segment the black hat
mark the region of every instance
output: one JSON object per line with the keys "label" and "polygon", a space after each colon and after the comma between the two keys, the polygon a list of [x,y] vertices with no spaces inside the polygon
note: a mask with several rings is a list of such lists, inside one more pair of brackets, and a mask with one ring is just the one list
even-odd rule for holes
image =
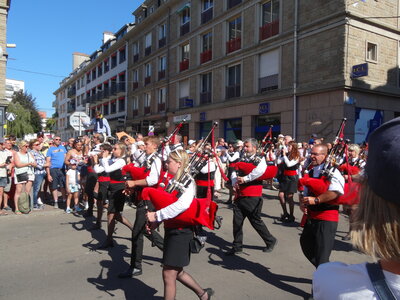
{"label": "black hat", "polygon": [[385,123],[375,130],[369,137],[368,160],[366,166],[366,173],[368,177],[368,184],[377,195],[400,206],[400,198],[398,194],[398,189],[400,185],[400,118],[396,118],[386,123]]}
{"label": "black hat", "polygon": [[38,132],[37,135],[37,137],[44,137],[44,132]]}

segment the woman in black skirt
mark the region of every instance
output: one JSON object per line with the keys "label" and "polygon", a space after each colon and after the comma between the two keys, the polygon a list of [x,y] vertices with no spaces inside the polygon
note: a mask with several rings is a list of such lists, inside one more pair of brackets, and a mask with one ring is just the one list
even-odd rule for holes
{"label": "woman in black skirt", "polygon": [[[280,219],[282,222],[289,223],[294,222],[295,218],[293,212],[294,214],[294,204],[293,195],[297,192],[298,186],[298,170],[300,159],[300,154],[297,145],[294,141],[290,141],[288,145],[287,150],[282,148],[282,156],[278,159],[277,163],[283,167],[283,171],[279,179],[280,186],[278,195],[283,212]],[[286,203],[288,203],[289,207],[289,214],[287,210]]]}
{"label": "woman in black skirt", "polygon": [[105,249],[109,247],[113,247],[114,245],[112,237],[114,230],[116,221],[120,222],[132,230],[132,224],[121,214],[123,210],[126,196],[122,193],[125,188],[125,182],[122,173],[122,168],[127,164],[124,158],[126,150],[126,145],[123,143],[119,143],[113,146],[112,151],[113,151],[111,160],[109,160],[108,153],[105,151],[102,152],[102,157],[100,163],[104,169],[104,172],[109,173],[110,181],[109,188],[110,196],[107,216],[108,226],[108,233],[106,241],[98,249]]}
{"label": "woman in black skirt", "polygon": [[[183,270],[183,267],[188,266],[190,261],[190,242],[193,238],[193,230],[191,226],[182,228],[182,224],[176,225],[174,218],[189,208],[195,196],[195,185],[192,179],[188,187],[183,192],[176,202],[166,207],[155,212],[148,212],[147,217],[151,228],[157,227],[160,222],[164,222],[165,231],[163,257],[162,261],[163,265],[164,299],[169,300],[175,299],[176,295],[176,282],[177,280],[190,289],[202,300],[210,299],[214,292],[211,288],[203,289],[188,273]],[[188,154],[183,150],[175,150],[168,156],[167,165],[168,172],[178,179],[188,163],[189,158]],[[175,179],[172,179],[169,184],[171,184]]]}

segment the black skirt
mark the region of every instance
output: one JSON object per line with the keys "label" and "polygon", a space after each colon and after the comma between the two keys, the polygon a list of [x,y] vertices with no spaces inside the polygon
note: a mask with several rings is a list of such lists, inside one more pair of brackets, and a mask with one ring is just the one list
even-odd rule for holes
{"label": "black skirt", "polygon": [[123,183],[110,183],[109,185],[110,197],[109,201],[108,212],[111,213],[122,212],[124,207],[126,197],[123,193],[124,187],[125,189],[125,184]]}
{"label": "black skirt", "polygon": [[184,267],[190,264],[190,242],[193,238],[193,230],[190,228],[174,229],[176,228],[165,228],[164,246],[162,263],[166,266],[175,267]]}
{"label": "black skirt", "polygon": [[299,178],[298,175],[292,176],[283,175],[280,179],[279,182],[280,183],[279,190],[280,192],[291,193],[296,193],[298,189],[298,182]]}

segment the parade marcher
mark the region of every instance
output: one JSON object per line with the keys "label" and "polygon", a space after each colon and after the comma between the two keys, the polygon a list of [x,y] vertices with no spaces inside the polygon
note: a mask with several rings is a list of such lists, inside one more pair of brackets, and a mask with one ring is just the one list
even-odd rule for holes
{"label": "parade marcher", "polygon": [[145,145],[146,144],[142,141],[139,141],[135,143],[137,148],[136,150],[133,154],[132,152],[132,161],[135,165],[136,166],[142,166],[146,158]]}
{"label": "parade marcher", "polygon": [[[323,263],[328,262],[333,247],[339,218],[338,205],[328,203],[344,193],[344,179],[337,168],[335,169],[327,191],[318,196],[312,194],[305,188],[304,193],[304,197],[300,195],[300,207],[302,210],[307,209],[307,220],[300,238],[300,242],[303,253],[312,264],[316,267]],[[311,158],[313,167],[309,173],[310,178],[320,178],[328,154],[326,145],[320,144],[312,147]]]}
{"label": "parade marcher", "polygon": [[82,124],[86,127],[94,126],[94,128],[93,132],[96,133],[102,134],[106,136],[111,136],[111,130],[108,122],[106,118],[104,118],[100,111],[96,111],[95,114],[95,118],[93,119],[89,122],[85,122],[85,120],[81,119]]}
{"label": "parade marcher", "polygon": [[226,173],[226,167],[228,158],[227,157],[227,152],[228,148],[227,144],[224,139],[225,138],[219,138],[217,141],[216,148],[216,152],[218,157],[215,159],[219,159],[219,165],[221,168],[218,167],[215,173],[215,191],[217,192],[221,190],[221,189],[225,189],[225,181],[221,173]]}
{"label": "parade marcher", "polygon": [[46,158],[43,154],[39,149],[40,145],[41,145],[39,139],[35,139],[30,141],[29,145],[31,150],[30,152],[33,156],[37,165],[34,169],[35,178],[33,184],[33,195],[32,199],[33,205],[33,210],[37,210],[43,208],[42,204],[38,203],[39,194],[41,186],[46,176],[45,168],[49,166],[47,162],[46,163]]}
{"label": "parade marcher", "polygon": [[225,202],[223,203],[228,204],[232,204],[232,200],[234,196],[234,188],[231,181],[231,177],[232,173],[235,169],[235,164],[240,161],[241,157],[240,145],[238,142],[234,144],[230,143],[228,146],[227,156],[228,160],[228,174],[227,176],[229,180],[228,184],[229,194],[229,199]]}
{"label": "parade marcher", "polygon": [[[195,187],[192,180],[189,185],[178,199],[172,204],[155,212],[147,212],[147,218],[153,229],[158,226],[160,222],[164,222],[165,230],[165,243],[162,262],[163,268],[162,272],[164,285],[164,300],[173,300],[176,296],[176,281],[178,281],[190,289],[202,300],[210,299],[214,292],[211,288],[203,289],[194,279],[190,274],[182,269],[190,264],[190,242],[193,238],[193,230],[191,226],[186,227],[174,226],[174,218],[189,208],[195,196]],[[187,153],[183,150],[178,150],[173,152],[168,156],[167,165],[168,172],[178,178],[188,163],[189,157]]]}
{"label": "parade marcher", "polygon": [[[121,278],[125,278],[133,276],[137,276],[142,274],[142,264],[143,248],[144,244],[143,235],[147,238],[157,247],[161,250],[163,249],[163,238],[156,231],[148,232],[145,227],[146,221],[146,209],[144,201],[140,197],[140,191],[136,196],[140,199],[136,199],[136,217],[132,232],[132,241],[131,260],[129,268],[118,276]],[[134,189],[132,188],[140,189],[147,186],[153,186],[157,184],[159,180],[162,166],[157,150],[159,146],[159,139],[156,137],[146,137],[144,140],[145,146],[146,158],[142,166],[151,171],[146,178],[129,180],[125,183],[128,189]],[[148,209],[152,210],[154,208],[151,203],[148,203]],[[128,166],[122,170],[129,172]]]}
{"label": "parade marcher", "polygon": [[[279,190],[279,199],[283,212],[281,216],[280,221],[287,223],[293,222],[295,221],[294,212],[294,202],[293,195],[297,192],[298,186],[298,168],[300,160],[300,154],[297,148],[297,144],[293,141],[291,141],[286,148],[282,148],[282,155],[277,161],[278,164],[283,164],[283,173],[280,175],[279,180],[280,185]],[[287,209],[286,204],[290,205],[289,206],[289,214]]]}
{"label": "parade marcher", "polygon": [[182,150],[184,149],[182,143],[182,136],[180,133],[176,133],[173,138],[172,143],[168,143],[164,149],[163,151],[163,155],[162,160],[165,162],[171,152],[177,150]]}
{"label": "parade marcher", "polygon": [[89,229],[94,230],[101,229],[101,223],[103,211],[104,204],[108,197],[108,192],[110,180],[109,174],[105,171],[104,167],[99,164],[99,156],[105,153],[108,159],[111,159],[112,146],[109,144],[102,144],[100,147],[100,151],[99,155],[92,156],[94,164],[94,170],[97,175],[98,184],[97,193],[98,194],[94,194],[95,198],[96,198],[97,214],[96,224]]}
{"label": "parade marcher", "polygon": [[118,143],[112,147],[113,152],[112,159],[109,161],[109,154],[104,151],[101,158],[100,163],[105,172],[109,173],[110,178],[110,182],[109,186],[110,196],[107,216],[108,228],[107,238],[105,242],[100,245],[98,249],[106,249],[115,245],[112,238],[114,231],[116,221],[120,222],[132,230],[132,225],[122,214],[125,202],[125,195],[122,193],[125,188],[125,182],[123,178],[122,169],[126,164],[125,157],[126,147],[124,143]]}
{"label": "parade marcher", "polygon": [[66,208],[65,212],[67,213],[71,213],[72,209],[70,207],[72,197],[74,201],[74,208],[75,212],[79,212],[83,210],[79,207],[79,202],[80,180],[80,173],[77,167],[79,163],[79,162],[73,159],[70,159],[69,164],[70,168],[69,169],[66,173],[66,185],[67,195]]}
{"label": "parade marcher", "polygon": [[[276,159],[275,148],[274,144],[271,144],[265,156],[266,157],[266,161],[268,166],[275,166],[276,164]],[[275,178],[271,178],[271,179],[266,180],[267,185],[269,185],[269,188],[272,190],[277,190],[277,188],[275,188],[273,183],[274,183]]]}
{"label": "parade marcher", "polygon": [[373,257],[377,263],[346,264],[339,262],[326,263],[319,266],[313,277],[313,295],[315,300],[358,299],[400,299],[400,199],[398,195],[398,184],[400,180],[400,148],[399,144],[400,118],[396,118],[378,127],[369,137],[369,155],[365,170],[367,177],[363,179],[359,205],[352,220],[351,233],[352,244],[364,253]]}
{"label": "parade marcher", "polygon": [[234,202],[233,207],[234,216],[233,217],[233,237],[234,235],[233,247],[225,254],[230,255],[241,254],[243,245],[243,224],[246,217],[248,218],[251,224],[263,240],[266,245],[263,249],[263,252],[271,252],[277,243],[277,239],[271,235],[261,218],[261,214],[263,202],[262,195],[262,181],[256,180],[262,175],[263,175],[267,168],[265,157],[261,158],[257,157],[257,141],[252,138],[245,140],[244,147],[245,155],[242,160],[255,165],[256,166],[249,174],[245,175],[240,172],[236,171],[233,172],[231,177],[233,186],[237,189],[238,197]]}
{"label": "parade marcher", "polygon": [[37,164],[33,156],[28,151],[29,145],[27,141],[23,140],[18,143],[19,151],[14,153],[14,162],[15,166],[14,179],[16,186],[14,197],[15,214],[19,215],[23,213],[21,213],[18,208],[18,201],[21,194],[23,190],[29,195],[35,177],[34,172],[34,168]]}
{"label": "parade marcher", "polygon": [[58,189],[62,194],[62,199],[64,203],[66,201],[65,180],[65,167],[64,162],[66,154],[66,149],[61,143],[61,139],[58,135],[53,139],[54,143],[54,146],[52,146],[48,149],[46,157],[46,163],[50,166],[46,167],[47,178],[50,184],[50,188],[52,195],[54,204],[54,208],[58,208]]}

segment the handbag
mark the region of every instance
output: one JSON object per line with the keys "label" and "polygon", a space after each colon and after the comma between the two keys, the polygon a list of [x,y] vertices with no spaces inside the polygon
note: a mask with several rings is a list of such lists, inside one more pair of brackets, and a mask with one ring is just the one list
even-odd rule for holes
{"label": "handbag", "polygon": [[195,228],[194,226],[194,234],[189,246],[191,254],[192,253],[198,253],[200,252],[202,248],[204,248],[207,238],[207,236],[201,235],[198,233],[204,232],[201,227],[196,226]]}
{"label": "handbag", "polygon": [[26,172],[20,174],[16,174],[17,181],[19,182],[28,181],[29,177],[28,178],[28,173]]}

